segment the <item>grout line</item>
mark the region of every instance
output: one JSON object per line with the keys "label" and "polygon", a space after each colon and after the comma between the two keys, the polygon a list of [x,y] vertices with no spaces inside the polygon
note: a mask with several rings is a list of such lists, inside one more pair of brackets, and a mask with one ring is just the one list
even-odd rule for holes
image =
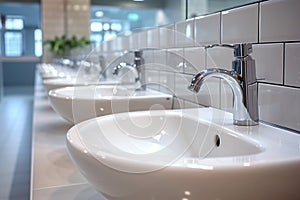
{"label": "grout line", "polygon": [[286,46],[284,42],[283,44],[283,53],[282,51],[283,55],[283,58],[282,67],[283,65],[282,70],[282,77],[283,75],[282,80],[283,80],[282,84],[285,85],[285,73],[286,69],[285,71],[286,67],[285,65],[286,57],[286,49],[285,51]]}
{"label": "grout line", "polygon": [[219,39],[219,44],[223,44],[222,43],[223,36],[222,38],[223,34],[223,17],[222,12],[219,12],[220,22],[219,26],[220,30]]}
{"label": "grout line", "polygon": [[263,84],[271,86],[276,86],[288,88],[292,89],[296,89],[300,90],[300,87],[288,85],[279,84],[275,83],[263,82],[258,82],[259,84]]}
{"label": "grout line", "polygon": [[258,16],[257,20],[258,20],[257,38],[258,43],[260,43],[260,38],[261,24],[261,5],[259,1],[258,4]]}

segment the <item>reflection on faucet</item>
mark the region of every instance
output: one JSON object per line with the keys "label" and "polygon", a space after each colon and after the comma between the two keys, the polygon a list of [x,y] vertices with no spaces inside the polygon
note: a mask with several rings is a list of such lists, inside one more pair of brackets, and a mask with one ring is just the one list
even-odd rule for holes
{"label": "reflection on faucet", "polygon": [[212,48],[216,46],[227,47],[234,49],[234,53],[235,59],[232,63],[232,72],[224,69],[213,68],[201,71],[194,76],[188,88],[192,91],[198,92],[205,81],[211,77],[218,77],[224,79],[228,83],[231,88],[233,92],[234,99],[233,112],[233,116],[234,124],[239,125],[244,125],[249,126],[258,124],[258,104],[257,85],[255,67],[255,62],[249,54],[252,52],[252,44],[238,44],[234,45],[210,45],[205,48]]}
{"label": "reflection on faucet", "polygon": [[135,63],[131,64],[124,62],[119,63],[114,69],[113,72],[114,75],[118,75],[119,71],[124,68],[127,68],[133,71],[135,75],[135,82],[139,84],[138,88],[136,89],[140,90],[144,90],[146,89],[145,78],[145,72],[143,67],[144,63],[144,60],[142,56],[142,52],[141,50],[137,50],[133,52],[134,54],[134,62]]}
{"label": "reflection on faucet", "polygon": [[100,78],[106,79],[107,78],[106,69],[106,64],[105,57],[101,55],[99,57],[99,63],[101,71],[100,70],[101,75],[100,73]]}
{"label": "reflection on faucet", "polygon": [[112,74],[114,75],[118,75],[120,70],[121,70],[125,68],[130,70],[134,73],[135,77],[135,82],[138,82],[139,80],[139,78],[138,73],[136,68],[133,64],[125,63],[127,62],[122,62],[118,64],[114,69]]}

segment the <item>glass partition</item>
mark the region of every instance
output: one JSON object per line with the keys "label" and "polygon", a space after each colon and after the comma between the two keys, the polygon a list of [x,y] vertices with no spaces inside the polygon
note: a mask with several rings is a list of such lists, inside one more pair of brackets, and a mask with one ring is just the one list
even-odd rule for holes
{"label": "glass partition", "polygon": [[186,0],[187,2],[187,18],[204,15],[211,13],[236,7],[248,4],[255,2],[257,2],[260,0]]}

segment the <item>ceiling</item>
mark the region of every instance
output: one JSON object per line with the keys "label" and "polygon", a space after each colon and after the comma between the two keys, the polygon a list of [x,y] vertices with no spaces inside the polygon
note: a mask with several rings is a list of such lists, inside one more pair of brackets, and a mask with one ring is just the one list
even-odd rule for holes
{"label": "ceiling", "polygon": [[146,0],[139,2],[141,1],[125,0],[91,0],[91,4],[94,5],[98,5],[115,6],[131,8],[163,8],[165,5],[165,0]]}

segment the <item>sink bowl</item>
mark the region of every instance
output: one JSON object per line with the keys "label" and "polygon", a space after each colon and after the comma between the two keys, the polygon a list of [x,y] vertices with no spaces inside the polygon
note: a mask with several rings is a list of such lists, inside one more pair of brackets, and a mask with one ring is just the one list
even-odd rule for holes
{"label": "sink bowl", "polygon": [[[65,78],[61,78],[47,79],[43,81],[43,85],[47,93],[51,90],[66,87],[75,86],[79,86],[96,85],[114,85],[119,83],[119,81],[113,80],[107,80],[99,81],[93,80],[95,81],[89,80],[80,80],[76,78],[72,77],[69,77]],[[133,83],[129,84],[132,85],[132,84]]]}
{"label": "sink bowl", "polygon": [[145,111],[109,115],[85,121],[74,126],[67,133],[67,147],[72,160],[81,172],[94,187],[109,199],[136,199],[155,200],[178,199],[182,200],[189,199],[238,199],[300,199],[299,187],[297,183],[300,177],[300,135],[263,124],[253,127],[240,127],[232,125],[232,114],[211,108],[194,109]]}
{"label": "sink bowl", "polygon": [[85,120],[114,113],[154,109],[172,109],[172,95],[170,95],[148,89],[144,91],[135,91],[133,85],[125,87],[117,85],[91,85],[89,86],[78,86],[61,88],[50,91],[48,96],[53,109],[68,121],[75,124]]}

